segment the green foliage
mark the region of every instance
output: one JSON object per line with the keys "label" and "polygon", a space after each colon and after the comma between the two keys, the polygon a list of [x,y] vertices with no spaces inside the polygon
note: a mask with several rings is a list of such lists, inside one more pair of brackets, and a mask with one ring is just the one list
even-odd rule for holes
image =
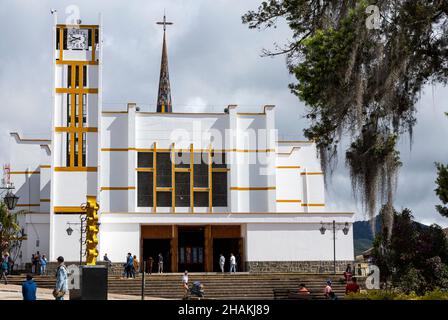
{"label": "green foliage", "polygon": [[18,216],[24,213],[23,211],[13,213],[9,211],[4,203],[0,201],[0,222],[2,227],[0,230],[0,248],[2,253],[6,252],[11,253],[21,245],[21,241],[25,239],[25,237],[20,226],[18,222]]}
{"label": "green foliage", "polygon": [[435,190],[436,194],[439,198],[443,205],[436,205],[436,207],[437,211],[443,216],[448,218],[448,166],[438,163],[436,163],[437,173],[437,178],[435,182],[436,182],[437,187]]}
{"label": "green foliage", "polygon": [[[373,218],[378,203],[387,204],[385,212],[392,216],[393,193],[400,163],[396,145],[398,138],[405,133],[412,135],[416,112],[415,105],[426,83],[440,82],[446,84],[448,80],[448,55],[445,47],[448,42],[448,1],[410,0],[386,1],[361,0],[325,1],[301,0],[268,0],[262,2],[258,10],[248,12],[241,18],[249,27],[258,29],[274,27],[279,18],[284,18],[293,33],[292,41],[283,48],[277,45],[275,51],[264,51],[265,55],[286,54],[288,70],[296,77],[297,82],[290,84],[291,91],[307,105],[307,114],[310,124],[304,131],[306,137],[316,142],[325,172],[331,172],[337,158],[337,147],[341,142],[342,135],[346,134],[350,140],[350,146],[346,151],[346,163],[350,169],[354,193],[360,195],[365,209]],[[365,13],[368,5],[377,5],[380,15],[378,29],[370,29],[365,26],[372,13]]]}
{"label": "green foliage", "polygon": [[[407,294],[414,292],[420,295],[438,288],[448,289],[448,241],[442,228],[437,225],[426,226],[417,224],[413,221],[411,210],[405,209],[399,213],[394,210],[393,219],[391,224],[392,234],[388,239],[388,224],[383,219],[382,226],[382,232],[375,238],[373,254],[374,262],[380,269],[380,275],[383,282],[391,281],[392,286]],[[386,219],[387,217],[382,210],[380,213],[381,218]]]}
{"label": "green foliage", "polygon": [[399,291],[385,290],[370,290],[365,292],[357,293],[352,293],[345,296],[345,299],[352,300],[448,300],[448,292],[438,288],[434,290],[426,292],[424,295],[417,295],[414,291],[407,294]]}

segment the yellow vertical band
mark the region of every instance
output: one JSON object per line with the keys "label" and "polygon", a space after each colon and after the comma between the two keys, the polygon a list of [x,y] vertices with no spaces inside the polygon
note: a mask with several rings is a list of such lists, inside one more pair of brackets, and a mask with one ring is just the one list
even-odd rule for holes
{"label": "yellow vertical band", "polygon": [[175,156],[175,143],[172,143],[171,156],[171,164],[172,186],[172,210],[173,214],[175,212],[176,202],[176,194],[175,175],[175,160],[174,162]]}
{"label": "yellow vertical band", "polygon": [[156,212],[157,202],[157,190],[156,192],[157,186],[157,144],[158,143],[154,142],[153,147],[153,169],[154,167],[153,174],[153,210],[154,214]]}
{"label": "yellow vertical band", "polygon": [[212,197],[213,193],[212,182],[212,148],[211,144],[210,144],[208,152],[208,183],[209,193],[208,191],[209,199],[209,213],[212,213]]}
{"label": "yellow vertical band", "polygon": [[194,149],[193,144],[190,144],[190,210],[192,214],[194,211],[194,167]]}

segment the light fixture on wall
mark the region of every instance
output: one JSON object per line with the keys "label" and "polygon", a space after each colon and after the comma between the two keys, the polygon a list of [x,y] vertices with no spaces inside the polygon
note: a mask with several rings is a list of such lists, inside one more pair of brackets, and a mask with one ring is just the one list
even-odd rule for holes
{"label": "light fixture on wall", "polygon": [[349,226],[348,222],[346,222],[344,227],[343,230],[344,235],[347,235],[349,231]]}
{"label": "light fixture on wall", "polygon": [[319,229],[322,235],[324,235],[326,231],[326,229],[323,224],[322,222],[321,224],[321,228]]}
{"label": "light fixture on wall", "polygon": [[73,229],[69,226],[66,230],[68,236],[71,236],[72,232],[73,234]]}
{"label": "light fixture on wall", "polygon": [[18,202],[19,198],[19,197],[14,194],[10,191],[8,191],[4,198],[4,202],[9,210],[14,210]]}

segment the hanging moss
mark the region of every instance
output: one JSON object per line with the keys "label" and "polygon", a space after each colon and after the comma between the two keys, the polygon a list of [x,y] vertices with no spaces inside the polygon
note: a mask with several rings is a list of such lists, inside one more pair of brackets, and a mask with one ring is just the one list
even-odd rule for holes
{"label": "hanging moss", "polygon": [[[251,28],[261,28],[275,26],[278,18],[284,18],[293,32],[293,40],[283,48],[276,46],[277,52],[264,51],[264,55],[286,54],[288,70],[296,77],[297,81],[288,87],[307,105],[306,116],[311,125],[303,131],[306,137],[316,142],[327,180],[336,164],[338,147],[342,136],[349,140],[350,146],[346,151],[346,164],[349,168],[354,193],[361,201],[370,218],[374,216],[380,203],[385,205],[385,211],[392,218],[392,206],[400,163],[396,145],[400,136],[407,134],[412,138],[416,112],[415,105],[425,85],[437,82],[446,84],[448,80],[448,1],[429,1],[402,0],[396,1],[344,0],[315,1],[307,0],[265,0],[256,11],[249,11],[242,19]],[[366,28],[366,21],[372,13],[365,9],[370,5],[376,5],[381,16],[376,29]]]}

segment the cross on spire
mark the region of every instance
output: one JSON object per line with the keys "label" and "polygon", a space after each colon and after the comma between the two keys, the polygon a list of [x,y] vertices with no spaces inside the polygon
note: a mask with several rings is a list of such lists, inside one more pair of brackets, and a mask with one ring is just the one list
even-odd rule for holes
{"label": "cross on spire", "polygon": [[156,22],[156,24],[161,25],[163,25],[163,29],[165,33],[166,30],[166,25],[173,25],[173,23],[172,22],[168,22],[167,23],[165,14],[164,12],[163,21],[161,22]]}

